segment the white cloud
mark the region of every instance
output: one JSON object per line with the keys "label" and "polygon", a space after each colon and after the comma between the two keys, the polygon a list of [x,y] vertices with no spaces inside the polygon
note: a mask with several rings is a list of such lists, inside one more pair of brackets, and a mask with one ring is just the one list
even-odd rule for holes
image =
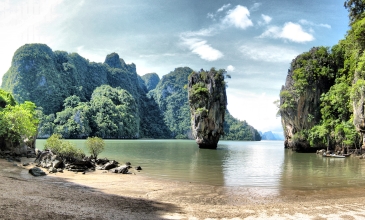
{"label": "white cloud", "polygon": [[263,21],[258,21],[258,24],[261,26],[269,24],[272,20],[272,19],[271,17],[267,15],[261,14],[262,20]]}
{"label": "white cloud", "polygon": [[261,14],[261,15],[263,19],[266,24],[270,23],[272,19],[271,17],[267,15]]}
{"label": "white cloud", "polygon": [[221,12],[230,7],[232,5],[229,3],[222,6],[222,7],[217,10],[217,12]]}
{"label": "white cloud", "polygon": [[261,38],[269,37],[272,38],[279,38],[289,40],[294,42],[301,43],[312,41],[315,39],[313,35],[303,30],[302,26],[298,24],[290,22],[286,22],[282,28],[281,28],[277,26],[272,26],[267,29],[264,33],[259,36]]}
{"label": "white cloud", "polygon": [[187,46],[188,46],[192,53],[194,53],[200,56],[200,58],[209,61],[214,61],[219,59],[223,57],[223,53],[216,49],[215,49],[208,44],[207,45],[207,41],[201,39],[193,38],[186,38],[184,39],[183,40],[183,44]]}
{"label": "white cloud", "polygon": [[212,13],[208,13],[207,15],[207,19],[208,18],[215,20],[215,15]]}
{"label": "white cloud", "polygon": [[289,62],[299,54],[297,51],[283,47],[270,45],[256,44],[248,44],[241,46],[239,49],[242,54],[246,57],[250,59],[259,61],[268,62],[275,62],[273,63],[280,62],[287,63]]}
{"label": "white cloud", "polygon": [[226,16],[221,23],[231,25],[241,29],[245,29],[253,25],[252,21],[249,18],[250,14],[249,10],[245,7],[240,5],[238,5],[233,9],[228,11]]}
{"label": "white cloud", "polygon": [[328,24],[321,24],[323,23],[318,24],[308,21],[304,19],[300,19],[302,20],[299,20],[299,23],[303,25],[315,26],[322,27],[326,28],[331,29],[331,26]]}
{"label": "white cloud", "polygon": [[228,65],[226,70],[229,72],[234,72],[235,71],[235,67],[231,65]]}
{"label": "white cloud", "polygon": [[262,4],[263,3],[254,3],[254,4],[250,9],[250,11],[257,11]]}
{"label": "white cloud", "polygon": [[78,54],[86,59],[87,59],[91,62],[104,62],[105,60],[106,55],[110,53],[111,52],[103,49],[100,49],[86,48],[82,45],[77,47],[76,50]]}
{"label": "white cloud", "polygon": [[184,38],[196,37],[199,36],[197,37],[202,37],[211,36],[216,34],[216,29],[212,27],[208,28],[204,28],[197,31],[189,31],[181,33],[181,35],[180,36]]}

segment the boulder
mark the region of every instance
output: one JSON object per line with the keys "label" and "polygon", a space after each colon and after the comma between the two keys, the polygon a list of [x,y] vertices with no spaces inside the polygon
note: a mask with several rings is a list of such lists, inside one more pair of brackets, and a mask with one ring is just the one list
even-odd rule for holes
{"label": "boulder", "polygon": [[52,162],[52,167],[57,169],[58,168],[63,168],[64,166],[64,164],[62,160],[55,160],[53,161]]}
{"label": "boulder", "polygon": [[109,162],[110,161],[106,158],[102,159],[98,159],[94,162],[98,165],[103,165]]}
{"label": "boulder", "polygon": [[71,165],[77,166],[81,166],[85,167],[90,168],[94,167],[94,164],[90,161],[76,161],[70,164],[73,164]]}
{"label": "boulder", "polygon": [[35,168],[31,168],[29,171],[30,174],[37,177],[39,176],[43,176],[47,174],[44,172],[44,171],[37,167],[33,167]]}
{"label": "boulder", "polygon": [[117,162],[113,160],[114,161],[111,161],[102,166],[102,170],[109,170],[113,168],[117,167],[118,162]]}
{"label": "boulder", "polygon": [[126,165],[122,165],[122,166],[115,168],[114,171],[116,173],[128,174],[129,173],[128,166]]}

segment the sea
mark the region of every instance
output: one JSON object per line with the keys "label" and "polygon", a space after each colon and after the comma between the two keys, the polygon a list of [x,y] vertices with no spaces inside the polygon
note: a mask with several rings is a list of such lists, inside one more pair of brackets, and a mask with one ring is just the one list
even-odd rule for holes
{"label": "sea", "polygon": [[[137,174],[153,178],[217,186],[234,187],[249,187],[275,190],[290,189],[288,190],[323,189],[345,187],[360,187],[365,185],[365,161],[356,157],[338,158],[331,158],[323,157],[314,153],[297,153],[284,148],[283,141],[219,141],[217,150],[200,149],[194,140],[105,140],[106,145],[104,150],[98,157],[117,161],[122,164],[128,162],[134,166],[141,166],[142,170]],[[68,140],[87,153],[85,140]],[[38,139],[35,144],[38,149],[43,149],[46,140]]]}

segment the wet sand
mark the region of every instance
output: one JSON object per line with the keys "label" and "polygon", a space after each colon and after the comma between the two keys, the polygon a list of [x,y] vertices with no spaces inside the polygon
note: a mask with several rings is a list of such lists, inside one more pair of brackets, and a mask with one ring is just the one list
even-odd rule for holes
{"label": "wet sand", "polygon": [[[104,171],[87,172],[86,174],[65,171],[64,173],[49,174],[43,177],[33,177],[27,171],[35,164],[24,167],[20,163],[8,162],[0,158],[0,219],[365,219],[365,187],[320,189],[314,190],[287,189],[279,190],[260,188],[230,187],[214,186],[185,182],[162,180],[146,177],[135,171],[135,174],[127,175],[109,173]],[[32,159],[22,158],[23,163]]]}

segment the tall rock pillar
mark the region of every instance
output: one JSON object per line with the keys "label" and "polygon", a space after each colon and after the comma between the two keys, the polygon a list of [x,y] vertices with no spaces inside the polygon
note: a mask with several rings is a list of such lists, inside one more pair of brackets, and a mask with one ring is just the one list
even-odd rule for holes
{"label": "tall rock pillar", "polygon": [[227,103],[225,77],[226,71],[221,69],[216,71],[213,67],[209,72],[202,70],[198,72],[192,72],[188,79],[188,93],[191,116],[192,133],[196,141],[200,148],[216,149],[220,136],[224,134],[223,127],[225,114]]}

